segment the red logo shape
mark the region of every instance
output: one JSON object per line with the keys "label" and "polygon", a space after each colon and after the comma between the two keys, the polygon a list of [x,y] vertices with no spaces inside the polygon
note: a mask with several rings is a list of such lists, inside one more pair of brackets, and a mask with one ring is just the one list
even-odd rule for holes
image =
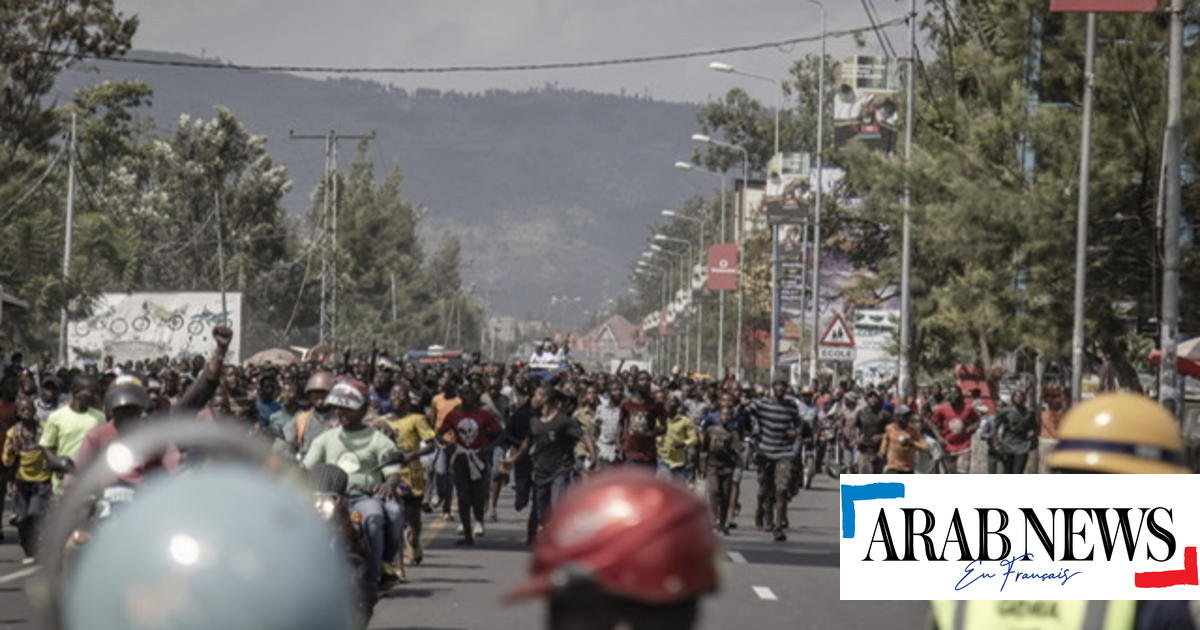
{"label": "red logo shape", "polygon": [[1157,572],[1143,572],[1135,573],[1135,586],[1139,588],[1162,588],[1180,585],[1200,585],[1200,572],[1198,572],[1197,555],[1197,547],[1186,547],[1184,551],[1184,568],[1180,570],[1173,570]]}

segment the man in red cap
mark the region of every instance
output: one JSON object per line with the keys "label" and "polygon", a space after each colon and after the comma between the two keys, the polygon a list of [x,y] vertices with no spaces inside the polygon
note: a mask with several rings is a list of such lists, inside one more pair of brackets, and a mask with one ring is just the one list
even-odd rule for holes
{"label": "man in red cap", "polygon": [[548,598],[548,627],[552,630],[613,630],[620,627],[632,630],[688,630],[697,624],[700,598],[718,587],[716,560],[717,546],[708,507],[684,487],[655,477],[652,472],[623,466],[592,476],[567,493],[536,540],[530,579],[507,596],[508,601],[540,596]]}

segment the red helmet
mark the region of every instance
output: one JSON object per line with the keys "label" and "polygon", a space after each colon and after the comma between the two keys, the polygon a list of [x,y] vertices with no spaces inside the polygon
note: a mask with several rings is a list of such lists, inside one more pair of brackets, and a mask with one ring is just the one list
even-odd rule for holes
{"label": "red helmet", "polygon": [[571,490],[556,508],[545,528],[536,536],[531,579],[505,597],[508,601],[551,594],[580,578],[606,594],[654,605],[674,604],[693,599],[718,588],[716,558],[717,544],[708,507],[684,487],[655,477],[651,472],[621,468],[594,475]]}

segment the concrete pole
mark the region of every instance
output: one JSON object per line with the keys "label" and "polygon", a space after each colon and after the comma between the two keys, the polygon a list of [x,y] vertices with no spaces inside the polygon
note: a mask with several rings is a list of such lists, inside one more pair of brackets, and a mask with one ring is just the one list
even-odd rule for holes
{"label": "concrete pole", "polygon": [[[1086,276],[1090,174],[1090,159],[1091,149],[1096,25],[1096,13],[1088,13],[1086,28],[1085,86],[1083,100],[1083,109],[1079,192],[1077,211],[1075,273],[1072,351],[1071,396],[1073,405],[1081,399],[1082,377],[1083,373],[1084,315]],[[1168,358],[1164,355],[1164,364]]]}
{"label": "concrete pole", "polygon": [[[69,281],[70,261],[72,249],[74,210],[76,119],[76,114],[72,111],[68,143],[68,182],[66,215],[64,229],[63,280],[65,285]],[[65,302],[60,313],[60,329],[59,362],[60,366],[66,366],[68,361],[67,340],[68,314]]]}
{"label": "concrete pole", "polygon": [[1183,0],[1171,0],[1166,143],[1164,149],[1167,165],[1163,241],[1162,311],[1160,321],[1160,339],[1162,355],[1159,371],[1159,402],[1173,411],[1178,418],[1183,418],[1183,389],[1177,369],[1177,338],[1179,326],[1180,256],[1179,240],[1182,199],[1181,192],[1182,96],[1182,16]]}

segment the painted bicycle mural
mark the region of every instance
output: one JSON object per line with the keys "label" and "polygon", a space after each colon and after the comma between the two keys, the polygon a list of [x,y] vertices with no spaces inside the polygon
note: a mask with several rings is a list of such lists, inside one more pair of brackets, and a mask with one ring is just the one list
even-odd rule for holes
{"label": "painted bicycle mural", "polygon": [[89,317],[72,321],[68,328],[68,345],[73,360],[93,357],[97,355],[112,355],[117,361],[141,359],[163,354],[188,354],[211,347],[211,329],[218,325],[233,326],[236,338],[230,348],[230,360],[237,361],[239,347],[236,334],[240,331],[241,294],[236,292],[227,293],[223,309],[220,292],[140,292],[136,293],[105,293],[91,305]]}

